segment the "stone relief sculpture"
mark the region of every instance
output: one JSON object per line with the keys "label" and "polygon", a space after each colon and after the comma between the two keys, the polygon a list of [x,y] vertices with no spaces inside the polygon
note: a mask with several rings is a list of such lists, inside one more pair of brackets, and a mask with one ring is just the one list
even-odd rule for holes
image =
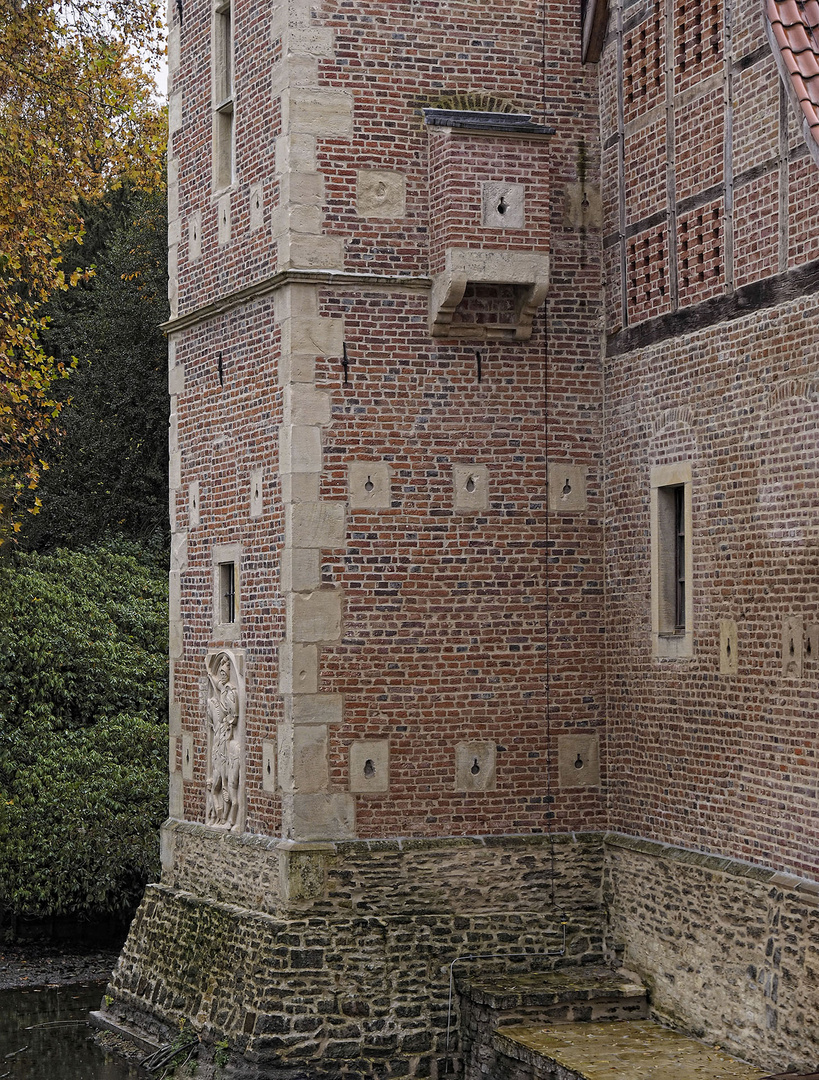
{"label": "stone relief sculpture", "polygon": [[206,709],[207,735],[207,767],[205,823],[213,827],[234,831],[243,831],[245,817],[244,794],[244,670],[243,657],[230,650],[218,650],[207,655],[206,660],[209,689]]}

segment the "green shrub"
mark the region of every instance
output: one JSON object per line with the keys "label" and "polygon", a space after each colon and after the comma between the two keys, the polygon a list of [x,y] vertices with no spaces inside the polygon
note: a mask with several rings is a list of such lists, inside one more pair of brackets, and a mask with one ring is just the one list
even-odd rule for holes
{"label": "green shrub", "polygon": [[18,915],[130,915],[148,879],[158,874],[158,828],[165,813],[167,786],[167,576],[137,544],[120,544],[74,553],[61,550],[52,555],[17,552],[0,565],[2,616],[0,620],[0,908]]}

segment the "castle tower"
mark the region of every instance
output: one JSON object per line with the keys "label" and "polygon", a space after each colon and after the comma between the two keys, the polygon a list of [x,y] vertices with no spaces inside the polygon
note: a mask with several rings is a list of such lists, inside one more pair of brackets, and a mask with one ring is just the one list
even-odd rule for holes
{"label": "castle tower", "polygon": [[[343,1051],[369,1076],[390,1032],[391,1076],[426,1074],[441,1062],[448,963],[463,953],[563,949],[563,908],[573,909],[566,959],[601,956],[598,854],[574,834],[604,827],[601,750],[603,720],[599,204],[595,69],[581,64],[576,11],[522,0],[500,13],[484,4],[431,2],[341,3],[188,0],[173,10],[170,62],[172,316],[169,323],[172,487],[170,818],[163,831],[163,880],[148,895],[117,978],[117,1000],[150,1027],[185,1013],[199,1029],[224,1034],[249,1057],[318,1069]],[[207,938],[213,957],[194,979],[184,956]],[[361,1003],[362,969],[384,969]],[[242,987],[230,987],[222,974],[239,966]]]}
{"label": "castle tower", "polygon": [[589,0],[577,6],[518,0],[504,6],[437,0],[177,0],[172,9],[170,127],[171,636],[170,816],[162,831],[163,879],[148,889],[109,989],[108,1020],[165,1037],[185,1020],[206,1040],[224,1039],[260,1077],[435,1077],[459,1072],[457,981],[466,973],[623,960],[650,984],[653,1008],[672,1022],[772,1071],[815,1069],[817,993],[817,607],[819,188],[819,10],[814,0]]}

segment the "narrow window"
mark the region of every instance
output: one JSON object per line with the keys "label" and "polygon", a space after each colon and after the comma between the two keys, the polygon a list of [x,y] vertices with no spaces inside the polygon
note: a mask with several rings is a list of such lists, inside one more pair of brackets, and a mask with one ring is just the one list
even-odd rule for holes
{"label": "narrow window", "polygon": [[229,1],[225,3],[218,3],[214,10],[213,37],[213,156],[214,188],[219,191],[233,184],[234,160],[234,102],[232,9]]}
{"label": "narrow window", "polygon": [[212,551],[212,607],[213,635],[215,639],[226,641],[239,641],[241,634],[242,605],[241,600],[241,546],[238,542],[220,545],[215,545]]}
{"label": "narrow window", "polygon": [[667,658],[689,657],[693,654],[693,608],[691,587],[693,560],[691,537],[691,466],[689,461],[672,465],[656,467],[652,472],[651,495],[651,566],[652,632],[655,656]]}
{"label": "narrow window", "polygon": [[685,489],[681,484],[672,488],[674,504],[675,530],[675,582],[674,627],[676,632],[684,632],[686,627],[685,595],[686,591],[685,556]]}
{"label": "narrow window", "polygon": [[236,595],[235,564],[231,562],[219,563],[220,601],[220,623],[225,624],[233,624],[236,620]]}

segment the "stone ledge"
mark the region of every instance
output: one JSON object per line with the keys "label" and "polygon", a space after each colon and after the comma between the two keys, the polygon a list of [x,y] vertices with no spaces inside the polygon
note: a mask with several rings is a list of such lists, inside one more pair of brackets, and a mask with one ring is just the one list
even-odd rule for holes
{"label": "stone ledge", "polygon": [[609,969],[597,967],[513,975],[489,976],[458,980],[458,991],[476,1004],[481,1004],[495,1010],[516,1009],[527,1006],[547,1007],[570,1002],[607,1000],[615,998],[622,1000],[639,1000],[645,998],[646,988],[636,979],[624,974],[619,976]]}
{"label": "stone ledge", "polygon": [[742,860],[707,853],[619,833],[610,832],[602,835],[604,847],[630,851],[682,863],[717,873],[754,880],[762,885],[769,885],[797,893],[806,904],[819,904],[819,883],[793,874],[778,871]]}

